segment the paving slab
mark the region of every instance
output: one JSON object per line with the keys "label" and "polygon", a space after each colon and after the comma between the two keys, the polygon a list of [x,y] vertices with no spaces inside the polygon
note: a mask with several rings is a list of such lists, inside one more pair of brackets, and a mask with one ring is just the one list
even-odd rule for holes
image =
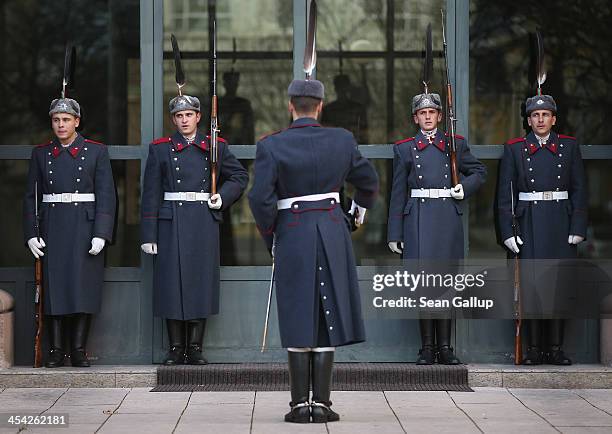
{"label": "paving slab", "polygon": [[253,413],[253,417],[252,434],[270,434],[277,433],[306,434],[328,434],[324,424],[289,424],[283,421],[284,416],[289,410],[288,404],[290,400],[290,396],[289,392],[257,392],[255,400],[255,405]]}
{"label": "paving slab", "polygon": [[608,426],[612,432],[612,416],[609,414],[592,406],[573,391],[569,390],[521,389],[514,389],[510,392],[526,406],[534,411],[554,426],[592,427],[603,426]]}
{"label": "paving slab", "polygon": [[56,405],[72,406],[85,405],[118,405],[125,397],[130,392],[130,388],[106,388],[102,389],[98,388],[71,388],[57,401]]}
{"label": "paving slab", "polygon": [[608,389],[595,389],[581,390],[579,389],[574,392],[587,401],[592,405],[597,407],[611,415],[612,413],[612,390]]}
{"label": "paving slab", "polygon": [[189,402],[189,406],[200,405],[205,405],[238,404],[244,404],[253,405],[255,397],[255,392],[238,392],[228,391],[226,392],[194,392],[191,397]]}
{"label": "paving slab", "polygon": [[186,392],[151,393],[149,388],[137,388],[130,391],[116,411],[116,413],[132,413],[136,414],[161,413],[169,414],[178,416],[186,407],[192,392]]}

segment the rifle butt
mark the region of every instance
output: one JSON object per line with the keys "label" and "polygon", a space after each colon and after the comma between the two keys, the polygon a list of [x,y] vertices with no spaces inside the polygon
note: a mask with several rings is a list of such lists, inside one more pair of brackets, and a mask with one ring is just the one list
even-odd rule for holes
{"label": "rifle butt", "polygon": [[521,328],[520,321],[517,320],[515,326],[516,328],[514,344],[514,365],[521,365],[523,357],[522,352]]}

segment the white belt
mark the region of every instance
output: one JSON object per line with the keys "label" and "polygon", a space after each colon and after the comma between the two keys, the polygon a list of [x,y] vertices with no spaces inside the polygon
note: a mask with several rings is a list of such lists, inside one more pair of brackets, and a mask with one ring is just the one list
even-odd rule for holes
{"label": "white belt", "polygon": [[424,198],[447,198],[452,197],[450,189],[411,189],[411,197]]}
{"label": "white belt", "polygon": [[210,193],[196,192],[164,192],[164,200],[171,201],[184,201],[188,202],[199,201],[208,201],[210,197]]}
{"label": "white belt", "polygon": [[544,201],[561,200],[565,200],[569,198],[569,195],[567,191],[546,191],[542,192],[519,192],[519,200],[524,201]]}
{"label": "white belt", "polygon": [[282,210],[291,208],[292,204],[295,202],[304,201],[311,202],[323,200],[328,199],[334,199],[336,203],[340,200],[338,192],[333,192],[331,193],[315,194],[303,196],[300,196],[283,199],[277,201],[277,209]]}
{"label": "white belt", "polygon": [[84,202],[95,202],[95,193],[55,193],[53,194],[43,194],[43,198],[42,201],[46,203],[61,203]]}

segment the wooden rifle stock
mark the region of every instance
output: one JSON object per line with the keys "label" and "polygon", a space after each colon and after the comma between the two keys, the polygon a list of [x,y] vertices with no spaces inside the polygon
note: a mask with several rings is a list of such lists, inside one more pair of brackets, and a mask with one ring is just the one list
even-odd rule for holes
{"label": "wooden rifle stock", "polygon": [[42,365],[42,349],[43,327],[43,306],[44,292],[43,294],[42,260],[38,257],[35,261],[35,314],[36,328],[34,354],[34,367],[39,369]]}
{"label": "wooden rifle stock", "polygon": [[514,278],[515,310],[515,327],[514,350],[514,364],[518,365],[522,364],[522,343],[521,336],[522,318],[520,292],[520,261],[517,253],[515,254],[514,261]]}

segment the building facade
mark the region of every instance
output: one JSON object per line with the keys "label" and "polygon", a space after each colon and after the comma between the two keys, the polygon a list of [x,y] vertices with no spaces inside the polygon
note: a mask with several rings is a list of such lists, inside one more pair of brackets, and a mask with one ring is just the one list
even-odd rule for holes
{"label": "building facade", "polygon": [[[210,91],[210,20],[216,17],[218,40],[218,92],[220,97],[221,135],[230,142],[233,152],[251,172],[257,137],[288,125],[286,88],[292,77],[301,77],[308,0],[163,0],[27,1],[7,0],[0,7],[0,76],[3,89],[0,146],[0,218],[2,230],[0,256],[0,287],[16,296],[16,364],[27,365],[33,361],[34,311],[33,260],[21,237],[21,206],[31,146],[51,139],[47,105],[59,92],[65,43],[69,40],[78,48],[75,96],[83,110],[82,134],[108,144],[120,201],[116,243],[107,249],[103,312],[94,319],[89,354],[99,364],[145,364],[161,361],[166,347],[163,321],[152,316],[152,260],[139,250],[140,191],[149,142],[172,131],[166,103],[176,92],[169,34],[174,33],[180,42],[187,79],[186,91],[208,102]],[[424,32],[428,23],[432,23],[435,60],[432,90],[443,93],[441,9],[445,9],[450,78],[454,86],[458,133],[466,137],[475,156],[487,163],[488,183],[470,202],[464,216],[467,258],[505,258],[495,234],[493,205],[498,164],[505,140],[525,134],[521,105],[532,89],[529,85],[528,33],[540,27],[545,37],[550,72],[546,87],[560,105],[558,131],[578,137],[589,179],[589,241],[580,246],[580,256],[604,260],[612,257],[612,174],[612,130],[606,125],[612,112],[610,28],[586,0],[562,6],[555,2],[460,0],[319,0],[317,78],[326,85],[327,101],[351,108],[351,117],[328,111],[328,122],[347,127],[356,134],[362,153],[374,162],[382,182],[378,205],[369,212],[367,228],[354,234],[356,256],[363,283],[368,284],[367,266],[375,259],[393,258],[386,245],[386,222],[391,187],[393,154],[391,142],[415,134],[410,112],[411,96],[419,92]],[[221,313],[210,320],[204,341],[208,360],[229,362],[282,360],[285,354],[281,348],[273,311],[268,353],[259,354],[270,274],[270,259],[243,197],[231,210],[222,229]],[[419,345],[418,324],[413,320],[371,320],[366,320],[368,342],[338,351],[338,359],[349,361],[413,361]],[[511,320],[459,320],[454,331],[455,346],[462,361],[511,363],[513,343]],[[577,362],[595,362],[599,359],[598,320],[572,320],[566,338],[567,351]],[[612,13],[612,5],[600,5],[607,14]],[[205,109],[201,129],[208,129]]]}

